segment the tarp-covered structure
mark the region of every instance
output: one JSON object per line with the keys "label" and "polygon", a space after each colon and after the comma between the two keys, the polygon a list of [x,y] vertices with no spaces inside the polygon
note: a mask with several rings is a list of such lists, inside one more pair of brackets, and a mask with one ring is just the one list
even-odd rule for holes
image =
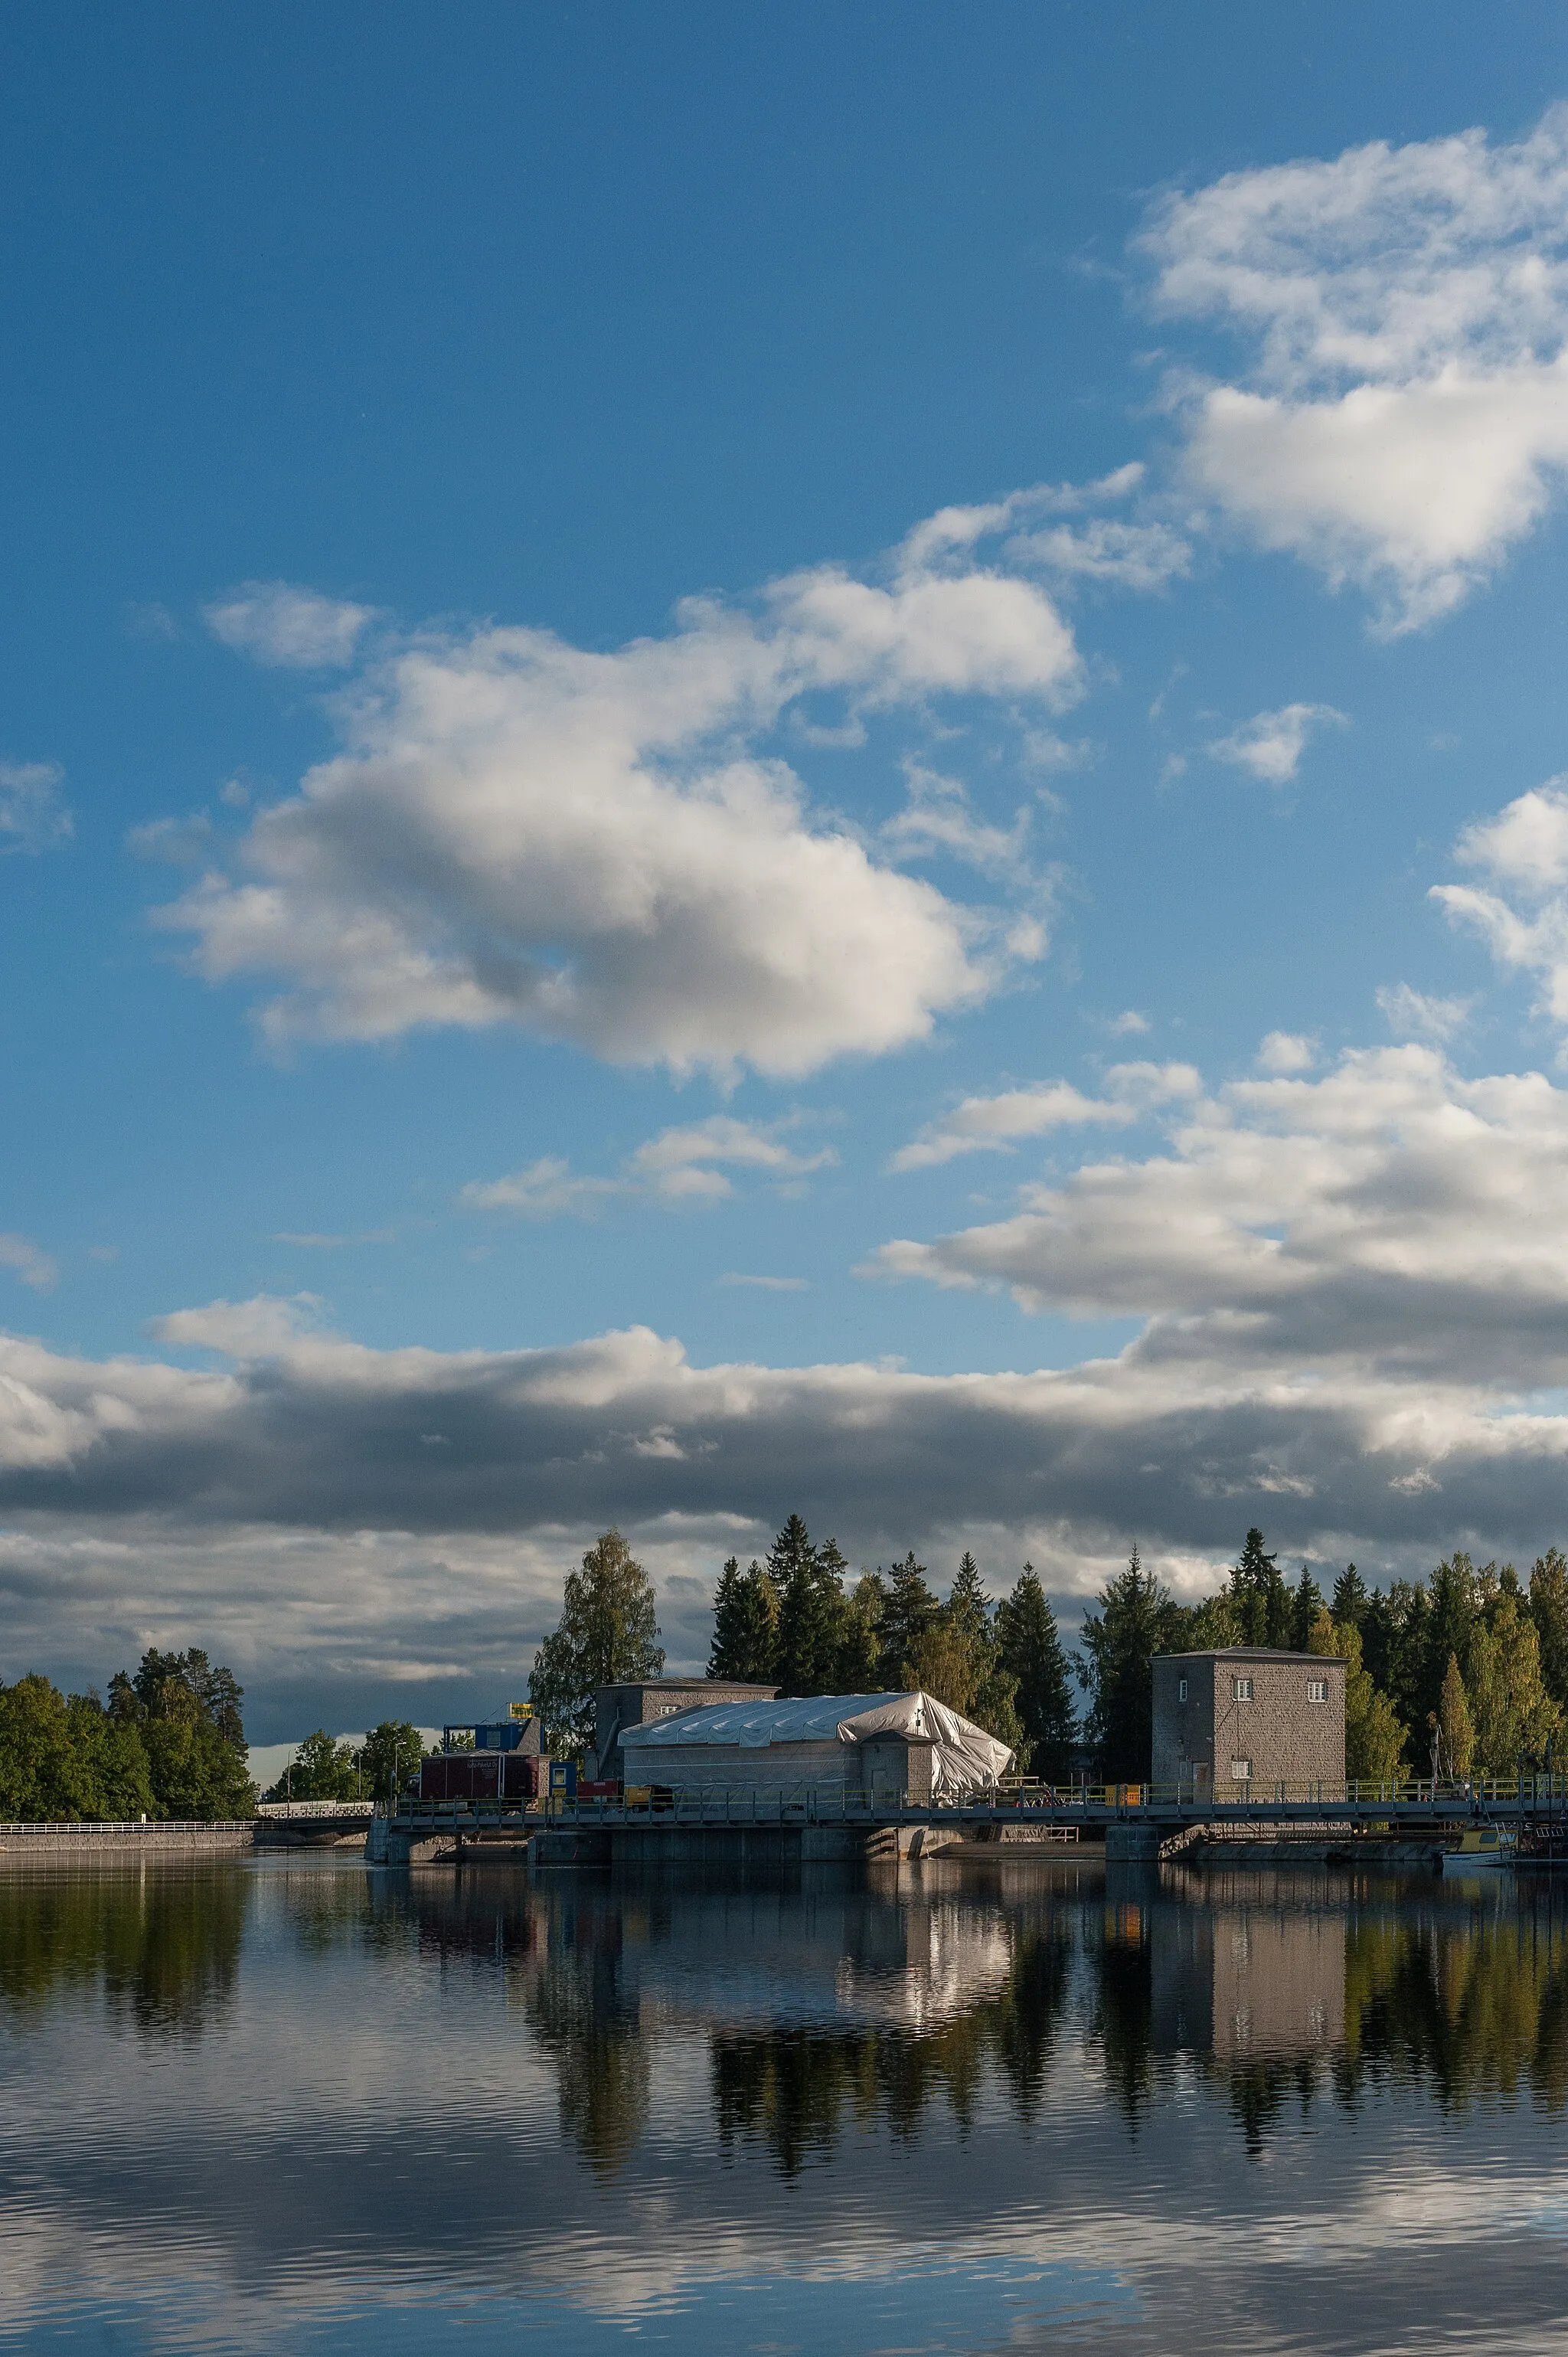
{"label": "tarp-covered structure", "polygon": [[862,1752],[880,1755],[901,1744],[929,1753],[931,1798],[958,1799],[993,1784],[1010,1769],[1014,1756],[1010,1748],[923,1690],[725,1704],[701,1707],[622,1731],[626,1781],[686,1790],[777,1788],[800,1783],[841,1785],[846,1792],[863,1786]]}

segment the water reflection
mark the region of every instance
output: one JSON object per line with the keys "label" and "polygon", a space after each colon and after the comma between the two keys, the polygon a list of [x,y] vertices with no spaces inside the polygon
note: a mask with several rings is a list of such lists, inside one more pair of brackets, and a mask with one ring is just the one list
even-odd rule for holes
{"label": "water reflection", "polygon": [[154,1865],[125,1875],[48,1869],[39,1873],[8,1872],[0,1881],[0,2013],[20,2019],[38,2013],[63,1990],[102,1995],[110,2013],[147,2038],[195,2037],[231,2002],[239,1966],[245,1910],[244,1885],[232,1870],[167,1872]]}
{"label": "water reflection", "polygon": [[354,2351],[429,2348],[462,2309],[466,2345],[592,2354],[623,2329],[727,2357],[739,2309],[781,2350],[1032,2348],[1075,2336],[1128,2351],[1403,2348],[1414,2317],[1429,2341],[1508,2343],[1503,2315],[1546,2345],[1560,2304],[1540,2254],[1568,2199],[1559,2157],[1568,2068],[1568,1889],[1307,1873],[1115,1872],[1065,1859],[929,1865],[872,1880],[826,1869],[768,1884],[524,1877],[497,1866],[389,1877],[332,1860],[0,1873],[0,2340],[63,2339],[68,2310],[86,2345]]}

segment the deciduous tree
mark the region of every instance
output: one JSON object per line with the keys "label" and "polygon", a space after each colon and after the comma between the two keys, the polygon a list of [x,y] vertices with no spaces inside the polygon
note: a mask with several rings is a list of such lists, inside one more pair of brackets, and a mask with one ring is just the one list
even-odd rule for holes
{"label": "deciduous tree", "polygon": [[1476,1763],[1484,1773],[1510,1774],[1520,1761],[1538,1762],[1561,1737],[1563,1714],[1544,1687],[1537,1631],[1514,1596],[1500,1594],[1491,1616],[1477,1622],[1471,1636],[1468,1688],[1476,1738]]}
{"label": "deciduous tree", "polygon": [[651,1583],[618,1530],[610,1529],[583,1556],[581,1567],[566,1577],[560,1623],[538,1650],[530,1677],[530,1695],[541,1716],[546,1749],[579,1758],[594,1738],[595,1695],[600,1686],[656,1677],[663,1671],[665,1655],[658,1642],[657,1605]]}
{"label": "deciduous tree", "polygon": [[1539,1641],[1542,1676],[1549,1693],[1559,1706],[1568,1710],[1568,1562],[1558,1548],[1552,1545],[1534,1562],[1530,1581],[1530,1609]]}
{"label": "deciduous tree", "polygon": [[1399,1773],[1407,1737],[1388,1696],[1380,1691],[1363,1664],[1360,1632],[1352,1625],[1337,1623],[1326,1610],[1320,1609],[1311,1631],[1311,1652],[1326,1655],[1336,1655],[1346,1660],[1346,1773],[1349,1779],[1380,1782],[1392,1781]]}

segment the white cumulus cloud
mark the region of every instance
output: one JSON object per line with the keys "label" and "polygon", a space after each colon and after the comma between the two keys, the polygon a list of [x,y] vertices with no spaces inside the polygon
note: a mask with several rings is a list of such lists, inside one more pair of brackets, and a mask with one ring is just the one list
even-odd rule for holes
{"label": "white cumulus cloud", "polygon": [[893,1173],[933,1167],[980,1151],[1008,1151],[1015,1140],[1077,1126],[1129,1125],[1144,1118],[1151,1106],[1199,1092],[1200,1079],[1191,1066],[1140,1063],[1113,1067],[1106,1076],[1107,1097],[1089,1097],[1070,1083],[1059,1081],[984,1096],[972,1096],[894,1154],[887,1166]]}
{"label": "white cumulus cloud", "polygon": [[1568,108],[1555,104],[1524,139],[1492,145],[1479,129],[1395,148],[1379,141],[1338,156],[1232,173],[1202,189],[1169,197],[1153,211],[1140,242],[1156,267],[1155,304],[1169,314],[1219,321],[1249,348],[1241,379],[1173,387],[1185,422],[1190,479],[1267,547],[1293,550],[1337,583],[1358,581],[1378,600],[1381,628],[1411,629],[1454,608],[1546,513],[1568,465]]}
{"label": "white cumulus cloud", "polygon": [[70,838],[74,832],[74,818],[61,797],[64,770],[54,762],[0,763],[0,854],[35,854],[54,848]]}
{"label": "white cumulus cloud", "polygon": [[609,1200],[645,1198],[671,1206],[709,1203],[727,1199],[735,1190],[726,1168],[747,1168],[779,1181],[791,1181],[834,1163],[838,1157],[831,1146],[802,1153],[785,1139],[798,1125],[791,1119],[763,1125],[719,1114],[693,1124],[670,1128],[635,1149],[617,1176],[577,1175],[562,1157],[543,1157],[511,1175],[493,1181],[469,1183],[461,1198],[472,1209],[512,1211],[524,1216],[591,1215]]}
{"label": "white cumulus cloud", "polygon": [[59,1273],[56,1262],[30,1239],[17,1232],[2,1232],[0,1236],[0,1266],[10,1270],[26,1284],[38,1290],[47,1290],[56,1282]]}
{"label": "white cumulus cloud", "polygon": [[1462,834],[1455,853],[1460,864],[1482,871],[1491,886],[1440,885],[1431,889],[1452,920],[1479,934],[1501,968],[1532,974],[1540,985],[1540,1009],[1560,1027],[1568,1025],[1568,782],[1558,777],[1518,798],[1494,818],[1472,825]]}
{"label": "white cumulus cloud", "polygon": [[204,608],[204,619],[215,638],[268,668],[341,669],[353,662],[359,640],[372,614],[371,608],[328,597],[309,589],[281,581],[250,582]]}
{"label": "white cumulus cloud", "polygon": [[195,935],[197,967],[210,979],[271,973],[285,985],[262,1017],[274,1045],[306,1038],[385,1039],[421,1026],[517,1023],[615,1060],[800,1074],[845,1051],[879,1052],[925,1036],[938,1014],[981,999],[1013,963],[1043,952],[1043,925],[956,906],[929,885],[878,863],[851,826],[813,814],[800,780],[759,747],[785,709],[808,694],[840,695],[854,711],[955,693],[1062,707],[1082,693],[1082,668],[1069,628],[1038,586],[1004,571],[918,562],[903,551],[881,582],[823,566],[775,583],[746,608],[692,600],[671,634],[602,654],[576,651],[544,630],[485,627],[461,636],[428,634],[387,653],[338,705],[345,749],[310,771],[295,797],[255,815],[232,872],[213,868],[159,920]]}
{"label": "white cumulus cloud", "polygon": [[950,1285],[1005,1285],[1026,1308],[1146,1318],[1148,1348],[1187,1361],[1267,1361],[1281,1370],[1419,1370],[1432,1381],[1510,1378],[1522,1389],[1568,1380],[1568,1199],[1561,1181],[1568,1147],[1568,1093],[1535,1072],[1463,1080],[1431,1047],[1349,1050],[1325,1077],[1242,1080],[1177,1109],[1167,1150],[1145,1158],[1088,1162],[1062,1185],[1028,1187],[1015,1216],[926,1243],[885,1245],[872,1268]]}
{"label": "white cumulus cloud", "polygon": [[1475,1001],[1467,997],[1444,997],[1422,993],[1403,982],[1378,987],[1376,997],[1379,1007],[1395,1038],[1424,1039],[1441,1046],[1448,1044],[1466,1028]]}
{"label": "white cumulus cloud", "polygon": [[1225,737],[1209,743],[1207,749],[1211,757],[1245,770],[1261,781],[1280,786],[1294,780],[1311,731],[1324,726],[1348,726],[1347,716],[1327,704],[1294,702],[1281,708],[1261,712]]}

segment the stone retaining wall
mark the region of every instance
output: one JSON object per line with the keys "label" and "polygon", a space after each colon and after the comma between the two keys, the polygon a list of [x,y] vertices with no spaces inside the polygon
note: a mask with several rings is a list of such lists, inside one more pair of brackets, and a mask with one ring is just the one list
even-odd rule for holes
{"label": "stone retaining wall", "polygon": [[0,1860],[38,1859],[65,1857],[112,1856],[125,1857],[173,1854],[185,1856],[250,1850],[253,1843],[253,1825],[248,1821],[213,1823],[164,1822],[113,1824],[69,1823],[29,1824],[0,1824]]}

